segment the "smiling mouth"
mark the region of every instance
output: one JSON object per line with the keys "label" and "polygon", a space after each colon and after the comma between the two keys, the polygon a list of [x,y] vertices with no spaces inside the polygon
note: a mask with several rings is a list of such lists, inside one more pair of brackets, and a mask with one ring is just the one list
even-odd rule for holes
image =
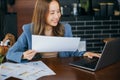
{"label": "smiling mouth", "polygon": [[53,21],[53,23],[58,23],[58,21]]}

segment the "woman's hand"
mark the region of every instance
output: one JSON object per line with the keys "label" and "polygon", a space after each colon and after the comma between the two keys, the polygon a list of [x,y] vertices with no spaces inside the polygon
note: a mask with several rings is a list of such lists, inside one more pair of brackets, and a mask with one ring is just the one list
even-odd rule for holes
{"label": "woman's hand", "polygon": [[28,50],[24,52],[23,55],[23,59],[31,60],[35,55],[36,53],[36,51],[32,50]]}
{"label": "woman's hand", "polygon": [[90,58],[97,57],[98,57],[98,58],[102,55],[99,53],[87,52],[82,56],[86,56]]}

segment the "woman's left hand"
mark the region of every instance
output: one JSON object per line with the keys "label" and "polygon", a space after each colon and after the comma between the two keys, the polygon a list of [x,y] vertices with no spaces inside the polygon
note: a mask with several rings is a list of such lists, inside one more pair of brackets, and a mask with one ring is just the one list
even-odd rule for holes
{"label": "woman's left hand", "polygon": [[88,52],[87,52],[82,56],[86,56],[90,58],[97,57],[99,58],[101,55],[100,53]]}

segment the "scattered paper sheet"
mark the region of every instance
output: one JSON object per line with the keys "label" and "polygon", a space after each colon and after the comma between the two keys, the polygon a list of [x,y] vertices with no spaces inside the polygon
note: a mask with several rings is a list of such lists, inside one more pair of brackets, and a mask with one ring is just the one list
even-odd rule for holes
{"label": "scattered paper sheet", "polygon": [[80,40],[80,38],[72,37],[58,37],[44,36],[36,35],[32,35],[32,49],[37,51],[38,52],[52,52],[67,51],[76,51],[78,48]]}
{"label": "scattered paper sheet", "polygon": [[8,78],[9,77],[13,77],[18,78],[24,80],[35,80],[41,77],[49,75],[53,75],[57,74],[48,67],[47,68],[47,64],[46,66],[42,61],[35,61],[36,62],[21,63],[23,64],[17,63],[12,63],[8,62],[4,63],[1,65],[0,66],[0,80],[4,80]]}

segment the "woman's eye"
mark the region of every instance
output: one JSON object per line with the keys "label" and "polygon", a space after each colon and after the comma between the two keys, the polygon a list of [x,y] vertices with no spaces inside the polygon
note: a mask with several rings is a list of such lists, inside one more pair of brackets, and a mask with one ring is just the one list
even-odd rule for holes
{"label": "woman's eye", "polygon": [[50,14],[54,14],[52,11]]}

